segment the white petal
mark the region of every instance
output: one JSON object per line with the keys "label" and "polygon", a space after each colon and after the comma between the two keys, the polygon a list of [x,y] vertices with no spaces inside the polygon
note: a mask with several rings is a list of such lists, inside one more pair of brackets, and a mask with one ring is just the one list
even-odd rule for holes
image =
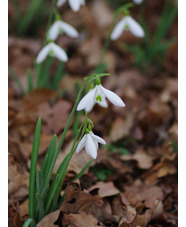
{"label": "white petal", "polygon": [[65,51],[60,47],[54,43],[50,43],[52,44],[52,49],[54,53],[53,55],[59,59],[60,60],[66,62],[68,59],[68,57]]}
{"label": "white petal", "polygon": [[144,37],[144,31],[140,24],[135,21],[132,17],[128,16],[127,17],[127,22],[129,26],[129,30],[130,30],[132,34],[138,37]]}
{"label": "white petal", "polygon": [[97,155],[97,150],[96,146],[94,142],[89,134],[87,134],[87,139],[85,145],[85,149],[87,153],[88,154],[94,159],[96,159]]}
{"label": "white petal", "polygon": [[82,0],[69,0],[69,3],[72,10],[76,12],[80,9],[81,1]]}
{"label": "white petal", "polygon": [[50,28],[48,32],[48,38],[47,36],[48,40],[50,39],[54,41],[56,40],[59,33],[60,26],[59,21],[58,21],[54,22],[54,23]]}
{"label": "white petal", "polygon": [[63,5],[67,0],[58,0],[57,5],[57,7],[59,7]]}
{"label": "white petal", "polygon": [[105,98],[104,99],[103,98],[101,102],[96,102],[102,107],[107,108],[108,106],[108,104]]}
{"label": "white petal", "polygon": [[87,135],[85,134],[81,140],[80,141],[76,149],[76,153],[78,153],[82,150],[85,145]]}
{"label": "white petal", "polygon": [[135,4],[141,4],[143,0],[133,0]]}
{"label": "white petal", "polygon": [[105,95],[110,101],[112,103],[117,106],[121,107],[125,107],[125,105],[121,98],[116,94],[113,92],[105,88],[101,85],[101,87]]}
{"label": "white petal", "polygon": [[48,54],[49,54],[50,50],[50,45],[49,44],[43,48],[39,53],[36,59],[36,63],[38,63],[38,64],[44,61]]}
{"label": "white petal", "polygon": [[90,90],[87,95],[84,96],[79,103],[77,107],[77,111],[79,111],[86,108],[88,105],[90,101],[91,103],[93,99],[94,101],[94,95],[96,90],[94,90],[97,88],[95,88],[91,90]]}
{"label": "white petal", "polygon": [[66,23],[61,21],[60,24],[63,31],[65,33],[69,36],[75,38],[76,36],[77,38],[79,34],[76,29],[72,26]]}
{"label": "white petal", "polygon": [[85,5],[85,0],[81,0],[81,5]]}
{"label": "white petal", "polygon": [[119,21],[112,32],[111,36],[111,40],[115,40],[119,38],[124,30],[125,28],[126,23],[126,19],[124,17],[120,22]]}
{"label": "white petal", "polygon": [[93,108],[95,104],[95,102],[93,98],[87,103],[87,104],[85,108],[85,109],[86,112],[90,112]]}
{"label": "white petal", "polygon": [[102,144],[106,144],[105,140],[100,137],[96,135],[92,132],[91,134],[90,134],[94,141],[98,142]]}

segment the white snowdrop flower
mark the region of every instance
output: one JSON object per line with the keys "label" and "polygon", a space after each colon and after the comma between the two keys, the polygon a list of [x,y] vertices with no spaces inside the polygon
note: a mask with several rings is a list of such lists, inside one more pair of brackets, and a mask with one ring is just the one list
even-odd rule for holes
{"label": "white snowdrop flower", "polygon": [[118,95],[111,91],[105,88],[100,84],[98,85],[96,85],[95,88],[89,91],[88,94],[85,95],[79,103],[77,107],[77,111],[79,111],[83,109],[85,109],[86,112],[90,112],[96,103],[97,103],[101,106],[105,108],[109,107],[108,106],[106,99],[107,98],[109,99],[111,103],[117,106],[121,107],[125,107],[125,105],[124,103]]}
{"label": "white snowdrop flower", "polygon": [[88,133],[84,135],[82,139],[80,141],[76,149],[76,153],[79,153],[85,146],[85,149],[86,153],[92,157],[94,159],[96,159],[97,155],[98,145],[98,143],[105,144],[106,144],[105,140],[104,140],[100,137],[96,135],[91,131],[88,132]]}
{"label": "white snowdrop flower", "polygon": [[[85,4],[85,0],[68,0],[70,6],[73,11],[77,12],[83,4],[84,6]],[[67,0],[58,0],[57,5],[59,7],[63,5]]]}
{"label": "white snowdrop flower", "polygon": [[128,30],[135,36],[140,37],[144,37],[144,31],[140,24],[134,20],[131,16],[126,16],[117,24],[112,32],[111,37],[112,40],[115,40],[119,38],[124,30]]}
{"label": "white snowdrop flower", "polygon": [[53,23],[53,24],[50,28],[48,32],[48,38],[47,36],[48,40],[52,39],[51,40],[55,41],[60,33],[64,33],[70,37],[74,38],[78,37],[79,34],[75,28],[69,24],[64,22],[60,20],[58,20]]}
{"label": "white snowdrop flower", "polygon": [[61,62],[62,61],[66,62],[68,59],[68,57],[66,53],[61,47],[56,44],[52,42],[51,42],[47,44],[39,53],[36,60],[36,64],[37,62],[38,64],[44,61],[49,54],[50,56],[58,58]]}
{"label": "white snowdrop flower", "polygon": [[142,0],[134,0],[132,1],[136,4],[140,4],[144,1]]}

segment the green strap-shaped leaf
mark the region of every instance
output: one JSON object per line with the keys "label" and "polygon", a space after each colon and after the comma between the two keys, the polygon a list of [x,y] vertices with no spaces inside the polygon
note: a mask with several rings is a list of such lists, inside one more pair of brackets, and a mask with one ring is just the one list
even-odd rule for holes
{"label": "green strap-shaped leaf", "polygon": [[40,139],[41,127],[41,119],[39,118],[37,123],[35,132],[34,137],[32,150],[31,159],[30,173],[29,182],[29,217],[35,220],[35,216],[36,200],[36,195],[35,197],[36,189],[36,172],[38,156],[39,148]]}

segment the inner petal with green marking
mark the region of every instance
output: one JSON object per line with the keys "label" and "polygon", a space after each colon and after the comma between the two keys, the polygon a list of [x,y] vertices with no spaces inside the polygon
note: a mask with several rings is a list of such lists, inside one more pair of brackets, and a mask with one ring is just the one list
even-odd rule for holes
{"label": "inner petal with green marking", "polygon": [[101,102],[102,100],[101,94],[100,96],[99,94],[96,98],[97,103],[98,102]]}

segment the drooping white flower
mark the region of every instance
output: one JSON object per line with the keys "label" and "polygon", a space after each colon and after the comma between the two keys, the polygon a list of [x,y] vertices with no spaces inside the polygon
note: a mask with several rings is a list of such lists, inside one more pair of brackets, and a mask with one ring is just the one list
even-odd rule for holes
{"label": "drooping white flower", "polygon": [[36,60],[36,64],[37,62],[38,64],[44,61],[47,56],[50,55],[50,56],[58,58],[61,62],[62,61],[66,62],[68,59],[68,57],[66,53],[61,47],[56,44],[52,42],[51,42],[47,44],[39,53]]}
{"label": "drooping white flower", "polygon": [[105,140],[104,140],[100,137],[96,135],[91,131],[88,132],[90,133],[85,134],[81,140],[80,141],[76,149],[76,153],[79,153],[85,146],[85,149],[86,153],[90,155],[93,159],[96,159],[97,155],[98,145],[98,143],[105,144],[106,144]]}
{"label": "drooping white flower", "polygon": [[90,90],[87,95],[85,95],[79,103],[77,107],[77,111],[79,111],[83,109],[85,109],[86,112],[90,112],[96,103],[97,103],[101,106],[105,108],[109,107],[108,106],[106,99],[107,97],[110,101],[110,102],[117,106],[121,107],[125,107],[125,105],[124,103],[118,95],[111,91],[105,88],[100,84],[101,85],[96,85],[94,89]]}
{"label": "drooping white flower", "polygon": [[141,4],[143,1],[144,0],[133,0],[135,4]]}
{"label": "drooping white flower", "polygon": [[75,28],[69,24],[64,22],[60,20],[58,20],[53,23],[53,24],[50,28],[48,32],[48,38],[47,36],[48,40],[52,39],[51,40],[55,41],[60,33],[64,33],[69,36],[73,38],[79,37],[78,36],[79,34]]}
{"label": "drooping white flower", "polygon": [[119,38],[124,30],[128,30],[135,36],[140,37],[144,37],[144,31],[140,24],[134,20],[131,16],[126,16],[117,24],[112,32],[111,37],[112,40],[115,40]]}
{"label": "drooping white flower", "polygon": [[[85,4],[85,0],[68,0],[70,6],[73,11],[77,12],[83,4],[84,6]],[[59,7],[63,5],[67,0],[58,0],[57,5]]]}

